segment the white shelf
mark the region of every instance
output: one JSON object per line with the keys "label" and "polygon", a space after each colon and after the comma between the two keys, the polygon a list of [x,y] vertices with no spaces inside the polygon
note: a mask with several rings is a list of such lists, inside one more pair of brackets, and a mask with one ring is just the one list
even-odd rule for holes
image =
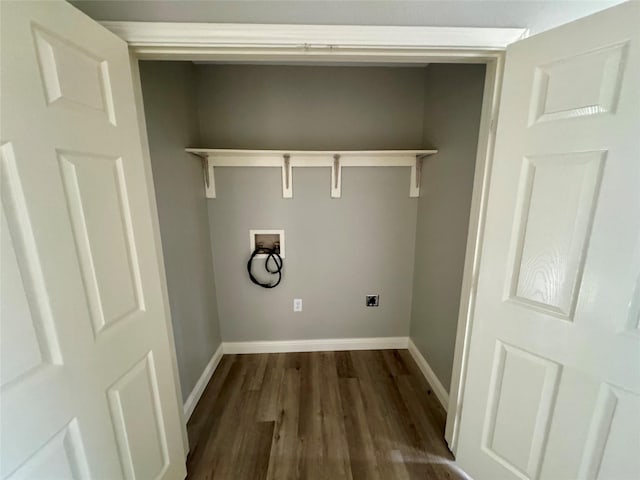
{"label": "white shelf", "polygon": [[293,198],[293,168],[306,167],[324,167],[331,168],[331,198],[341,198],[342,178],[341,171],[343,167],[407,167],[411,168],[409,197],[418,197],[420,193],[420,181],[422,160],[426,157],[435,154],[438,150],[383,150],[361,151],[330,151],[264,150],[216,149],[189,148],[185,151],[199,156],[205,160],[205,185],[207,198],[216,198],[214,167],[269,167],[282,169],[282,178],[283,198]]}

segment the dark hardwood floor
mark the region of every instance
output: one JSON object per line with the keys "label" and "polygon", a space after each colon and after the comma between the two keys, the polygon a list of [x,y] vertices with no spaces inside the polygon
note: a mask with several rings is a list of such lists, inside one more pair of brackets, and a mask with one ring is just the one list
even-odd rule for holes
{"label": "dark hardwood floor", "polygon": [[225,355],[205,391],[188,424],[191,451],[188,458],[188,479],[262,479],[450,479],[465,478],[455,465],[443,439],[445,413],[408,351],[404,350],[365,351],[240,355]]}

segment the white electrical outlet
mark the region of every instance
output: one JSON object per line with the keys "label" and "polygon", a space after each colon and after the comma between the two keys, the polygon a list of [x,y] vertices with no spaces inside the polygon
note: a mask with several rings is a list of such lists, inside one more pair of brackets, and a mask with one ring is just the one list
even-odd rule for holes
{"label": "white electrical outlet", "polygon": [[294,299],[293,302],[293,311],[296,312],[301,312],[302,310],[302,299]]}

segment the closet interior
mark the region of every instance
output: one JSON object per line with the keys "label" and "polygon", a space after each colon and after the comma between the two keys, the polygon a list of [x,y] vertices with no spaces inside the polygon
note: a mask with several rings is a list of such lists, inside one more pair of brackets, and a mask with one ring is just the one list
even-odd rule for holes
{"label": "closet interior", "polygon": [[[183,400],[187,400],[221,342],[239,350],[244,342],[260,342],[409,337],[428,363],[445,392],[450,388],[485,78],[485,64],[445,64],[382,66],[345,65],[227,64],[156,61],[140,61],[140,73],[167,284]],[[263,289],[249,281],[246,262],[251,254],[251,230],[280,230],[287,240],[282,282],[277,288]],[[379,295],[378,307],[368,307],[367,295]],[[301,299],[299,311],[294,311],[293,299]]]}

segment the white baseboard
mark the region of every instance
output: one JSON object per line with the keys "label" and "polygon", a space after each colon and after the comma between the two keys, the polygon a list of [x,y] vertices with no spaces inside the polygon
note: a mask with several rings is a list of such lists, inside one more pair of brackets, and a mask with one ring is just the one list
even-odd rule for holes
{"label": "white baseboard", "polygon": [[437,377],[417,347],[410,338],[408,341],[408,349],[427,381],[432,388],[436,396],[442,405],[445,411],[448,409],[449,395],[447,391]]}
{"label": "white baseboard", "polygon": [[224,349],[222,342],[206,366],[202,374],[191,392],[184,403],[184,410],[185,420],[188,421],[194,410],[205,389],[222,358]]}
{"label": "white baseboard", "polygon": [[351,338],[277,341],[223,342],[223,350],[225,354],[270,353],[306,352],[323,351],[366,350],[395,349],[407,349],[409,340],[408,337],[379,337],[375,338]]}

